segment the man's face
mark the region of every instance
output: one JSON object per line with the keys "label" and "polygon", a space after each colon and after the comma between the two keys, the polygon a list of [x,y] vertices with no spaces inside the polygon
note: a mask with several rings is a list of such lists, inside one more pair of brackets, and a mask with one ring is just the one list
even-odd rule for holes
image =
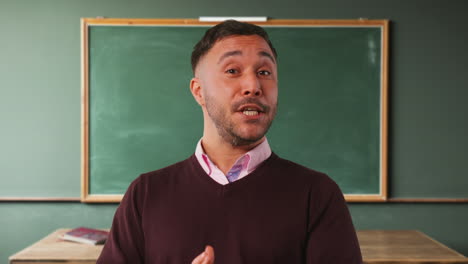
{"label": "man's face", "polygon": [[224,38],[215,43],[213,47],[201,59],[196,70],[195,77],[200,85],[201,97],[198,101],[202,107],[204,112],[205,122],[209,122],[207,127],[212,130],[216,129],[217,134],[234,146],[239,146],[252,144],[262,139],[268,130],[276,114],[278,90],[277,85],[277,68],[273,53],[266,41],[257,35],[245,36],[234,35]]}

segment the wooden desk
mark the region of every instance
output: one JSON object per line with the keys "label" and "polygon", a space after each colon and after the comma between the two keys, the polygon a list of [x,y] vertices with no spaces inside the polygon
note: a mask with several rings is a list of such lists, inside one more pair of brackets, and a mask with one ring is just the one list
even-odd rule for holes
{"label": "wooden desk", "polygon": [[[468,264],[468,258],[452,250],[418,231],[393,231],[366,230],[357,232],[365,264],[440,264],[463,263]],[[59,229],[40,241],[10,257],[10,264],[37,264],[41,263],[54,264],[60,263],[75,264],[95,264],[103,246],[94,246],[59,240],[59,236],[70,229]]]}
{"label": "wooden desk", "polygon": [[13,255],[9,259],[11,264],[56,264],[60,263],[75,264],[95,264],[97,259],[102,251],[103,245],[96,245],[96,246],[66,241],[61,240],[59,237],[71,229],[59,229],[49,235],[43,239],[21,251]]}
{"label": "wooden desk", "polygon": [[394,231],[372,230],[357,231],[357,233],[364,261],[367,264],[439,264],[462,263],[468,264],[468,259],[457,252],[434,240],[421,232],[412,230],[408,231]]}

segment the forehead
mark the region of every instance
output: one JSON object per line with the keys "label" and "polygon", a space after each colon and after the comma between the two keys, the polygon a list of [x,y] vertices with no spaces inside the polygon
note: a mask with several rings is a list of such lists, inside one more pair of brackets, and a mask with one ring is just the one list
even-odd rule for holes
{"label": "forehead", "polygon": [[215,43],[212,48],[208,51],[207,55],[210,56],[217,57],[221,56],[226,52],[232,51],[236,50],[244,52],[250,52],[248,51],[255,52],[264,51],[270,53],[272,56],[273,54],[267,42],[261,37],[257,35],[234,35],[223,38]]}

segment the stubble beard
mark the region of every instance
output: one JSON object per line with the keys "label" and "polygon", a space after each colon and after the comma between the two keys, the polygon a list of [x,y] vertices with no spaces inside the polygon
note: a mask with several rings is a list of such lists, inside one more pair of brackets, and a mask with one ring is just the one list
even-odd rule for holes
{"label": "stubble beard", "polygon": [[[225,141],[229,143],[233,146],[244,146],[252,144],[262,139],[269,129],[275,116],[276,112],[276,105],[273,107],[266,106],[261,104],[257,99],[253,98],[248,98],[241,101],[233,105],[228,113],[227,109],[215,103],[215,100],[211,97],[205,94],[206,110],[209,116],[215,125],[217,129],[218,133],[223,139]],[[240,132],[236,131],[236,127],[234,123],[228,116],[235,112],[240,105],[250,103],[254,103],[262,106],[265,110],[265,114],[269,114],[271,110],[272,112],[271,118],[268,118],[266,123],[263,128],[261,132],[249,137],[240,136]],[[260,121],[250,121],[254,123]]]}

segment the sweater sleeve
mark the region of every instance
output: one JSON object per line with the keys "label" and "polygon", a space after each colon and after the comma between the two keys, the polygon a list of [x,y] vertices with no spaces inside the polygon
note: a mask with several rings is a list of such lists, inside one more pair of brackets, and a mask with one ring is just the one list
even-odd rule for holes
{"label": "sweater sleeve", "polygon": [[142,194],[138,192],[138,185],[140,181],[140,177],[130,185],[115,214],[109,236],[102,251],[100,256],[97,261],[97,264],[137,264],[144,263],[144,238],[141,223],[141,216],[139,208],[138,199],[137,195]]}
{"label": "sweater sleeve", "polygon": [[342,193],[336,183],[329,179],[326,184],[322,185],[316,192],[317,195],[311,194],[308,233],[308,239],[306,251],[306,264],[362,264],[362,258],[358,241],[351,217]]}

